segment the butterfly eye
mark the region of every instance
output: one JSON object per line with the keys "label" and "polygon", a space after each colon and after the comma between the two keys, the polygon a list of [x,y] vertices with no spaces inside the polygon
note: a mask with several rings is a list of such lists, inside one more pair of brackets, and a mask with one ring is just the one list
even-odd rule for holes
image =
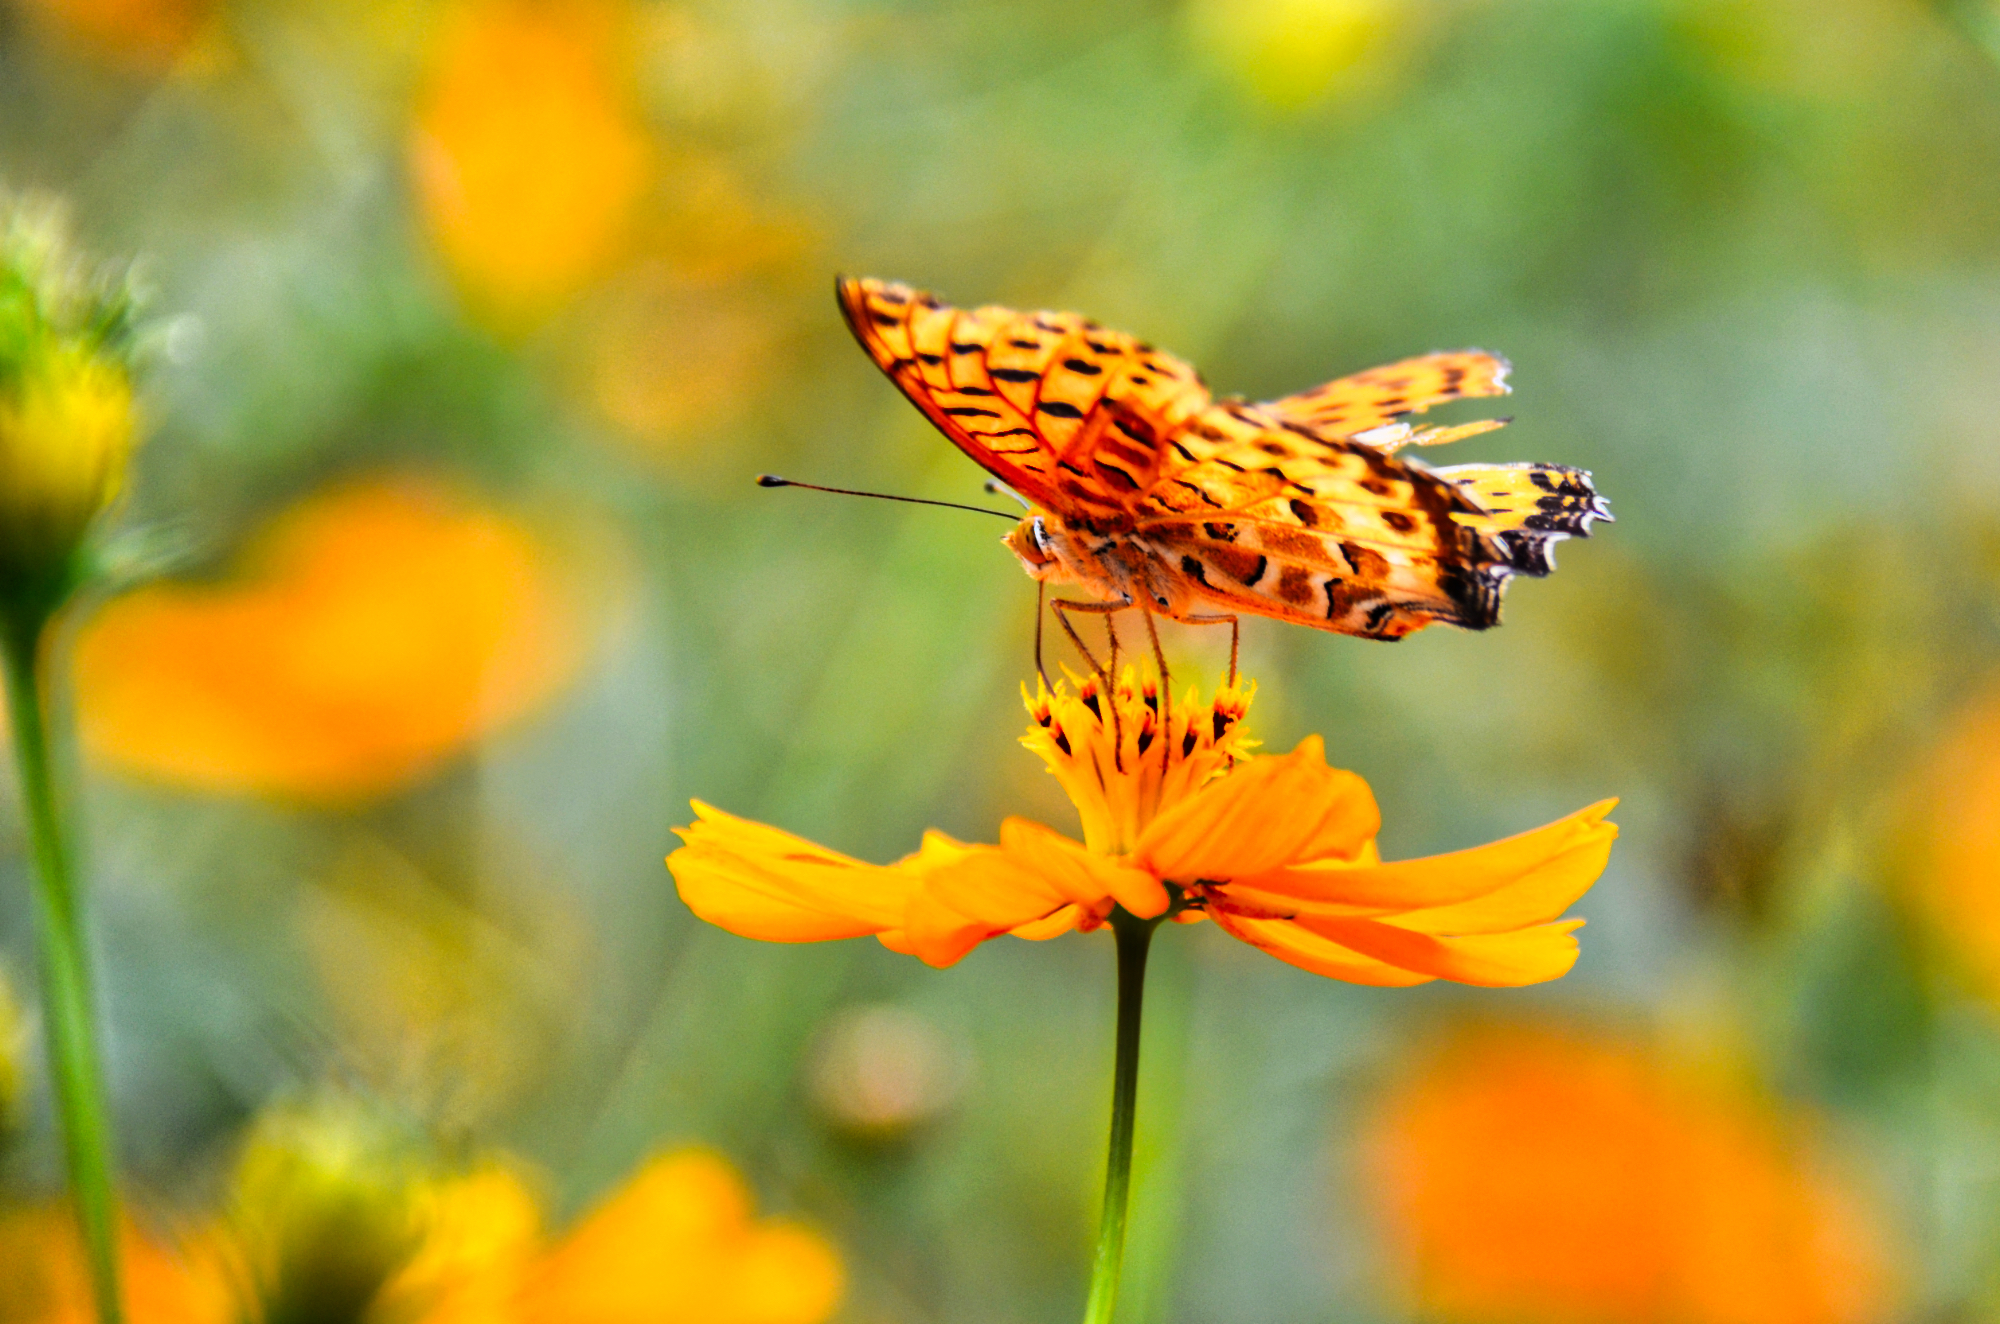
{"label": "butterfly eye", "polygon": [[1037,549],[1046,556],[1053,557],[1051,543],[1046,533],[1043,520],[1039,515],[1031,520],[1031,533]]}

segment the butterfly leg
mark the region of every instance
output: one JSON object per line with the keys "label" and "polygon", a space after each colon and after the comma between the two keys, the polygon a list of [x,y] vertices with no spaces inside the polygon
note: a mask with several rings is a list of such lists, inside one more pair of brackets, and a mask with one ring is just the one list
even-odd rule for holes
{"label": "butterfly leg", "polygon": [[1035,670],[1044,688],[1050,688],[1043,661],[1043,639],[1046,593],[1046,582],[1037,580],[1037,607],[1035,616],[1034,655]]}
{"label": "butterfly leg", "polygon": [[1172,743],[1171,716],[1173,704],[1170,674],[1152,612],[1140,607],[1146,625],[1159,673],[1160,716],[1162,723],[1163,740],[1162,777],[1170,771]]}
{"label": "butterfly leg", "polygon": [[1067,612],[1073,611],[1104,615],[1111,648],[1111,666],[1115,666],[1117,637],[1111,622],[1112,613],[1129,608],[1130,603],[1085,603],[1055,598],[1049,604],[1059,623],[1085,662],[1099,678],[1104,687],[1105,701],[1110,708],[1114,729],[1114,763],[1122,772],[1122,724],[1114,694],[1115,679],[1111,667],[1099,662],[1068,618]]}
{"label": "butterfly leg", "polygon": [[1191,615],[1177,618],[1188,624],[1229,624],[1232,631],[1228,680],[1228,685],[1233,688],[1237,683],[1239,674],[1240,622],[1238,616],[1217,614],[1213,615]]}

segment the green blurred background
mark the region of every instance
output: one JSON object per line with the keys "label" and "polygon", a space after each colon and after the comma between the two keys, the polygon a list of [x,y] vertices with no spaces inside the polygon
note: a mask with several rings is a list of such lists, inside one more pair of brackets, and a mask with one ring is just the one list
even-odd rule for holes
{"label": "green blurred background", "polygon": [[[145,450],[111,547],[138,595],[76,623],[73,707],[121,1148],[136,1201],[158,1219],[211,1207],[250,1120],[283,1101],[358,1098],[437,1157],[505,1150],[545,1173],[560,1222],[664,1145],[709,1144],[841,1250],[848,1321],[1059,1320],[1081,1309],[1110,1075],[1110,941],[992,942],[943,974],[864,942],[779,948],[707,928],[683,909],[661,864],[692,795],[879,862],[911,850],[925,825],[980,841],[1010,812],[1073,828],[1067,803],[1016,740],[1035,601],[991,520],[751,486],[755,472],[972,501],[984,476],[929,428],[851,343],[829,296],[833,271],[901,278],[956,302],[1075,309],[1190,358],[1219,393],[1267,398],[1407,353],[1478,344],[1513,359],[1512,425],[1435,460],[1545,460],[1590,468],[1617,515],[1545,581],[1517,581],[1497,632],[1427,631],[1395,647],[1254,622],[1243,636],[1256,733],[1274,749],[1315,731],[1377,790],[1392,857],[1467,847],[1618,794],[1623,831],[1569,979],[1532,991],[1348,988],[1290,969],[1199,925],[1158,944],[1141,1116],[1130,1320],[1974,1320],[2000,1317],[2000,7],[1978,0],[1188,0],[1176,3],[434,3],[429,0],[10,0],[0,11],[0,180],[62,194],[97,252],[138,255],[152,310]],[[1723,1114],[1753,1154],[1663,1176],[1632,1165],[1659,1147],[1556,1089],[1501,1146],[1570,1157],[1494,1194],[1476,1146],[1458,1154],[1407,1120],[1439,1046],[1532,1032],[1645,1066],[1665,1130]],[[1801,1213],[1794,1255],[1688,1249],[1670,1228],[1761,1183],[1803,1192],[1829,1168],[1852,1209],[1848,1242]],[[375,548],[289,595],[265,529],[303,511]],[[11,795],[0,809],[0,959],[18,990],[34,983],[25,850]],[[57,1140],[30,1050],[5,1198],[42,1200],[58,1187]],[[1168,647],[1184,678],[1219,672],[1220,640],[1177,630]],[[1566,1284],[1560,1248],[1625,1266],[1595,1286]],[[1485,1254],[1526,1276],[1495,1298],[1465,1265]],[[1594,1199],[1627,1224],[1561,1226]]]}

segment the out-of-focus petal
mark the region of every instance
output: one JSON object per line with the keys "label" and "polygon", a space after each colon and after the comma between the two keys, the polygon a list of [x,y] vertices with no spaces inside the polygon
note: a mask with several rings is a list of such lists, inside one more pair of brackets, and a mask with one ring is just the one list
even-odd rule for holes
{"label": "out-of-focus petal", "polygon": [[[85,1324],[94,1319],[88,1267],[72,1211],[56,1205],[15,1210],[0,1216],[0,1312],[0,1319],[28,1324]],[[228,1324],[237,1317],[232,1264],[213,1238],[199,1238],[169,1247],[146,1235],[128,1220],[120,1231],[123,1297],[128,1315],[136,1324]]]}
{"label": "out-of-focus petal", "polygon": [[1366,783],[1354,773],[1327,767],[1320,737],[1306,737],[1291,754],[1253,759],[1160,814],[1139,834],[1133,861],[1163,878],[1179,880],[1244,878],[1310,860],[1329,858],[1352,859],[1379,830],[1380,813]]}
{"label": "out-of-focus petal", "polygon": [[677,831],[688,844],[667,857],[682,898],[700,917],[742,936],[771,941],[798,942],[859,936],[901,926],[907,905],[919,884],[918,876],[904,869],[866,864],[785,832],[694,802],[698,822]]}
{"label": "out-of-focus petal", "polygon": [[1285,920],[1257,919],[1231,914],[1217,907],[1209,911],[1210,918],[1224,931],[1282,961],[1319,975],[1353,983],[1386,987],[1401,987],[1429,982],[1435,977],[1407,970],[1349,949]]}
{"label": "out-of-focus petal", "polygon": [[[1529,879],[1552,862],[1581,846],[1608,848],[1617,828],[1603,820],[1618,801],[1604,800],[1548,825],[1496,842],[1448,854],[1352,868],[1329,865],[1288,867],[1238,879],[1241,886],[1254,892],[1289,897],[1301,912],[1340,914],[1438,910],[1492,894]],[[1550,895],[1567,883],[1550,882]],[[1597,853],[1600,872],[1604,854]]]}
{"label": "out-of-focus petal", "polygon": [[359,481],[313,495],[279,516],[244,550],[238,573],[219,583],[154,583],[111,601],[79,633],[74,664],[81,736],[92,756],[125,772],[195,789],[347,804],[406,787],[482,737],[539,707],[577,673],[593,632],[582,575],[530,528],[430,479],[394,477]]}
{"label": "out-of-focus petal", "polygon": [[1679,1324],[1860,1324],[1908,1317],[1905,1265],[1887,1206],[1852,1171],[1818,1119],[1751,1090],[1731,1087],[1710,1042],[1694,1060],[1675,1060],[1641,1041],[1544,1027],[1465,1023],[1430,1052],[1406,1054],[1401,1076],[1359,1119],[1356,1174],[1412,1317],[1439,1320],[1525,1319],[1575,1321],[1675,1321]]}
{"label": "out-of-focus petal", "polygon": [[[843,1288],[843,1272],[837,1256],[817,1235],[782,1220],[755,1222],[749,1193],[732,1167],[719,1156],[701,1150],[657,1157],[589,1215],[538,1264],[519,1300],[518,1324],[648,1324],[665,1319],[740,1324],[816,1324],[832,1311]],[[799,1281],[785,1285],[767,1281],[772,1272],[798,1273]]]}
{"label": "out-of-focus petal", "polygon": [[734,1324],[816,1324],[833,1313],[845,1290],[844,1264],[825,1239],[809,1229],[775,1219],[751,1235],[739,1253],[728,1312],[718,1318]]}
{"label": "out-of-focus petal", "polygon": [[637,211],[655,171],[653,150],[636,108],[623,53],[630,49],[630,10],[613,0],[581,0],[562,6],[523,0],[486,0],[465,7],[447,25],[419,105],[411,146],[411,170],[422,220],[474,308],[506,330],[529,327],[614,264],[631,245]]}

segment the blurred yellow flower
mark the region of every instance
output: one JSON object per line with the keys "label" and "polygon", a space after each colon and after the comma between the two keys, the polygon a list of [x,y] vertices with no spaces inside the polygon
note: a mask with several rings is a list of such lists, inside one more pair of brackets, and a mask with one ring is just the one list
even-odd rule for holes
{"label": "blurred yellow flower", "polygon": [[56,204],[43,200],[10,203],[0,196],[0,373],[0,595],[38,617],[63,596],[66,578],[89,526],[121,489],[135,433],[134,398],[124,348],[128,300],[121,286],[91,279],[68,246],[64,219]]}
{"label": "blurred yellow flower", "polygon": [[1190,0],[1185,19],[1191,43],[1253,96],[1279,110],[1296,111],[1342,96],[1383,85],[1399,73],[1415,29],[1426,21],[1421,0]]}
{"label": "blurred yellow flower", "polygon": [[557,4],[549,0],[484,0],[468,7],[442,40],[418,113],[410,154],[419,210],[435,243],[475,310],[504,329],[519,330],[533,324],[607,269],[624,253],[632,236],[635,211],[652,178],[652,153],[619,59],[629,15],[612,3]]}
{"label": "blurred yellow flower", "polygon": [[340,803],[384,794],[420,778],[479,738],[537,707],[573,676],[583,658],[582,614],[552,566],[550,552],[525,527],[438,484],[411,478],[355,482],[309,498],[276,519],[243,555],[234,577],[217,584],[174,583],[145,587],[109,604],[82,633],[75,652],[80,726],[87,749],[119,770],[193,788]]}
{"label": "blurred yellow flower", "polygon": [[1042,757],[1079,810],[1084,843],[1018,817],[1002,823],[999,846],[963,844],[931,831],[917,853],[891,866],[873,866],[696,802],[699,822],[678,831],[686,843],[667,860],[683,899],[699,916],[745,937],[804,942],[874,933],[885,945],[941,968],[1001,932],[1038,940],[1102,925],[1117,905],[1139,918],[1211,919],[1234,936],[1306,970],[1359,984],[1410,985],[1439,978],[1498,987],[1534,983],[1565,975],[1577,958],[1576,920],[1558,918],[1600,876],[1616,834],[1607,800],[1521,836],[1455,854],[1383,865],[1374,846],[1380,815],[1367,785],[1355,774],[1327,767],[1319,737],[1309,737],[1287,756],[1248,758],[1241,723],[1252,693],[1226,686],[1206,705],[1192,691],[1163,710],[1157,681],[1129,667],[1109,695],[1095,677],[1027,700],[1032,723],[1022,743]]}
{"label": "blurred yellow flower", "polygon": [[1462,1032],[1378,1100],[1363,1133],[1364,1174],[1394,1258],[1425,1319],[1533,1324],[1614,1324],[1638,1320],[1699,1324],[1854,1324],[1897,1317],[1893,1266],[1883,1225],[1851,1187],[1817,1166],[1814,1153],[1768,1104],[1710,1088],[1629,1043],[1526,1028],[1474,1028]]}

